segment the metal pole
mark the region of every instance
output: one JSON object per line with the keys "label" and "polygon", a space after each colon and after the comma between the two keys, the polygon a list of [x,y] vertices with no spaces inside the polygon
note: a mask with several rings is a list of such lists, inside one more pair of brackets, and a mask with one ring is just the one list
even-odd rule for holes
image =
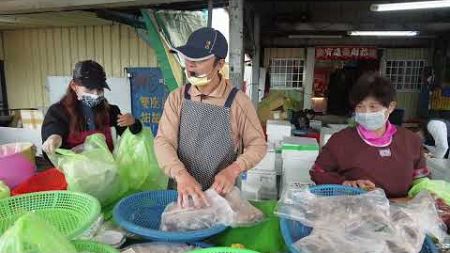
{"label": "metal pole", "polygon": [[208,18],[207,25],[208,27],[212,27],[212,20],[213,4],[213,0],[208,0]]}
{"label": "metal pole", "polygon": [[315,48],[307,48],[306,51],[306,55],[305,74],[303,87],[304,93],[304,104],[303,109],[310,109],[312,108],[313,86],[314,76],[315,54]]}
{"label": "metal pole", "polygon": [[230,64],[230,79],[232,83],[236,88],[241,89],[243,81],[243,69],[244,71],[243,62],[244,57],[243,52],[243,19],[244,13],[243,9],[244,5],[244,0],[229,0],[230,22],[230,44],[230,56],[229,62]]}
{"label": "metal pole", "polygon": [[261,52],[260,43],[260,17],[258,13],[254,13],[254,30],[253,28],[254,35],[254,53],[252,61],[252,98],[251,98],[253,103],[255,107],[256,108],[258,104],[260,95],[259,93],[261,92],[259,88],[260,70],[260,50]]}

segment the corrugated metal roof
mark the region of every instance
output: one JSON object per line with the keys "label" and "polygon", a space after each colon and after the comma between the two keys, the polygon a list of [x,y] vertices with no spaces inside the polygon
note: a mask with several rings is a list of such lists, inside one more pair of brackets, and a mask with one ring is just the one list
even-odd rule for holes
{"label": "corrugated metal roof", "polygon": [[91,12],[81,11],[68,11],[64,12],[51,12],[31,14],[4,15],[0,15],[0,30],[12,30],[26,28],[34,28],[57,27],[84,26],[87,25],[98,25],[111,24],[114,22],[103,19],[97,17],[95,13]]}

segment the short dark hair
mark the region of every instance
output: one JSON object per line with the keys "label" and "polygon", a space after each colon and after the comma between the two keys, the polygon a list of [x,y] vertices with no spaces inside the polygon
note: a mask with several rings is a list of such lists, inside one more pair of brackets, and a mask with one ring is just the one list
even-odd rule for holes
{"label": "short dark hair", "polygon": [[388,107],[391,102],[395,101],[396,93],[394,88],[389,79],[386,78],[376,73],[368,73],[362,75],[357,81],[353,87],[350,93],[350,105],[354,108],[362,101],[368,97],[372,97],[379,101],[383,106]]}
{"label": "short dark hair", "polygon": [[214,65],[212,66],[217,66],[222,59],[222,58],[215,57],[214,64],[213,62]]}

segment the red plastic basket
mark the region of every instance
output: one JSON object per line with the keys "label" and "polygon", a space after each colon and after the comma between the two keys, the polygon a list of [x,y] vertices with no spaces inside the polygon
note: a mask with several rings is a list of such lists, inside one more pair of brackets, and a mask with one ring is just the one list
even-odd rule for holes
{"label": "red plastic basket", "polygon": [[67,183],[64,174],[55,168],[47,170],[43,172],[38,173],[15,188],[11,192],[12,196],[29,193],[45,191],[60,190],[67,190]]}

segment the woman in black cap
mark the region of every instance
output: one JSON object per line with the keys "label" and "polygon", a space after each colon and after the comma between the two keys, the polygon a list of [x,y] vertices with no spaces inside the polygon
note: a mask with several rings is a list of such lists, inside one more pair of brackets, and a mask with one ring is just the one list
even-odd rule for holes
{"label": "woman in black cap", "polygon": [[102,66],[96,62],[91,60],[77,62],[73,71],[73,78],[70,83],[65,95],[61,100],[50,107],[45,117],[42,128],[43,151],[48,154],[53,154],[57,148],[61,148],[70,149],[83,143],[87,136],[96,133],[101,133],[105,135],[108,146],[112,151],[113,143],[111,131],[111,127],[115,127],[117,134],[121,135],[127,127],[130,127],[131,132],[135,134],[139,133],[142,128],[140,121],[136,119],[130,114],[122,114],[117,106],[109,104],[104,96],[104,88],[110,89],[106,82],[106,75]]}

